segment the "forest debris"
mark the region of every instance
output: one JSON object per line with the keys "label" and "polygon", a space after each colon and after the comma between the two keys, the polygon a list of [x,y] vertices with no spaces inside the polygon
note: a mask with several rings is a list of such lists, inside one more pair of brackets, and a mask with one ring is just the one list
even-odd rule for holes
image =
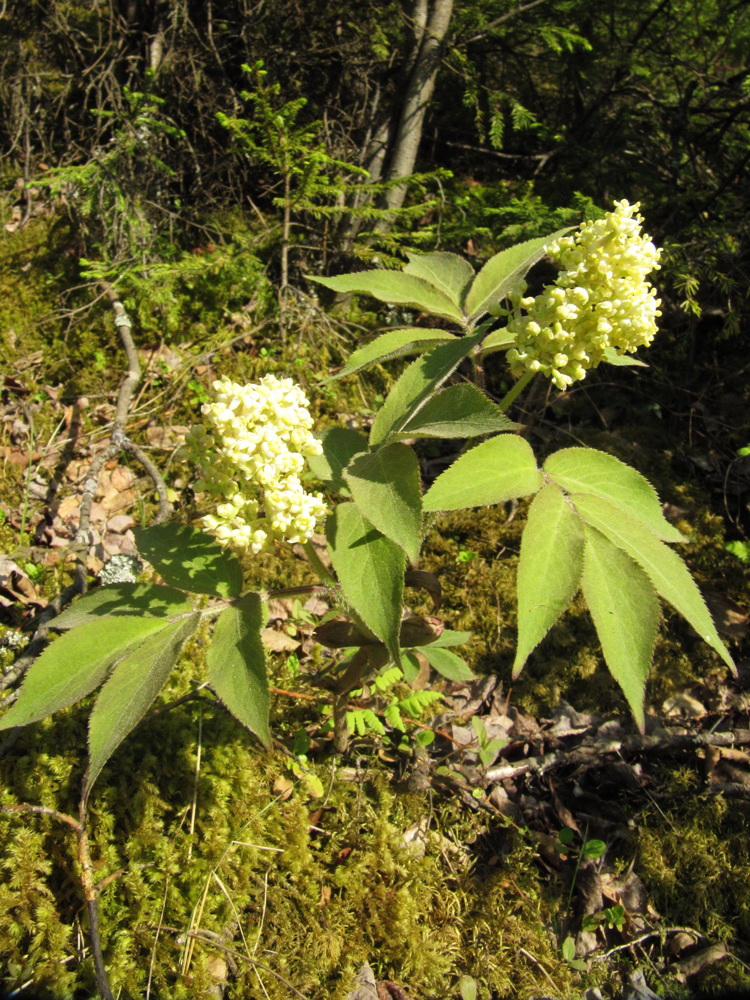
{"label": "forest debris", "polygon": [[700,718],[706,715],[706,708],[702,703],[687,692],[680,692],[665,701],[662,707],[662,711],[666,717]]}
{"label": "forest debris", "polygon": [[741,642],[745,639],[748,633],[750,614],[744,612],[742,608],[724,595],[716,591],[703,588],[703,595],[718,630],[721,634],[734,641]]}
{"label": "forest debris", "polygon": [[660,1000],[659,996],[652,991],[647,985],[643,971],[637,968],[629,977],[629,987],[625,992],[623,996],[623,1000]]}
{"label": "forest debris", "polygon": [[275,653],[288,652],[293,652],[297,650],[301,644],[301,640],[290,635],[284,631],[271,627],[266,627],[261,630],[261,635],[264,646],[270,651]]}
{"label": "forest debris", "polygon": [[685,958],[675,962],[668,968],[678,979],[682,981],[701,972],[706,966],[730,956],[723,943],[716,943],[700,950]]}
{"label": "forest debris", "polygon": [[[10,607],[16,600],[25,606],[41,603],[34,584],[25,572],[16,562],[0,554],[0,606]],[[3,591],[11,596],[12,600],[4,596]]]}
{"label": "forest debris", "polygon": [[182,425],[163,425],[153,426],[146,427],[146,438],[149,445],[153,448],[164,450],[172,450],[180,446],[184,441],[185,437],[189,430],[188,426]]}
{"label": "forest debris", "polygon": [[360,968],[353,980],[353,988],[347,996],[346,1000],[379,1000],[375,977],[369,963],[365,962]]}

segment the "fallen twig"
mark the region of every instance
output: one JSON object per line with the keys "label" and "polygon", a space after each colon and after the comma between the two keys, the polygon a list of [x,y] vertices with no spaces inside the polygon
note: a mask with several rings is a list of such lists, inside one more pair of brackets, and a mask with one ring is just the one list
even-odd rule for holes
{"label": "fallen twig", "polygon": [[635,754],[648,754],[695,749],[708,746],[723,747],[750,745],[750,730],[744,729],[726,733],[670,733],[666,732],[650,736],[632,735],[619,740],[596,740],[570,750],[561,750],[511,763],[504,763],[488,769],[486,775],[487,782],[496,782],[530,772],[541,774],[557,767],[586,764],[609,755],[625,757]]}

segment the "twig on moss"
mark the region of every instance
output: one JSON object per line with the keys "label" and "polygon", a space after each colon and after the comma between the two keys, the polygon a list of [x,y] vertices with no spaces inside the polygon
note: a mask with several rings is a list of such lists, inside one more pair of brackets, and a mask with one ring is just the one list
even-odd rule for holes
{"label": "twig on moss", "polygon": [[81,870],[80,880],[89,917],[91,945],[98,988],[102,1000],[114,1000],[110,987],[103,958],[98,920],[98,897],[99,889],[94,882],[93,869],[85,820],[85,801],[82,797],[80,805],[80,819],[44,806],[38,806],[27,803],[20,803],[1,807],[0,811],[7,814],[26,813],[47,816],[70,827],[77,835],[78,857]]}
{"label": "twig on moss", "polygon": [[201,929],[196,931],[183,929],[159,924],[159,929],[180,936],[186,936],[210,945],[220,950],[235,959],[247,962],[269,973],[282,983],[296,996],[303,1000],[309,1000],[300,992],[286,979],[271,967],[250,956],[229,947],[224,943],[222,937],[217,933]]}
{"label": "twig on moss", "polygon": [[709,732],[705,733],[663,733],[655,735],[632,735],[620,740],[596,740],[570,750],[558,750],[544,755],[527,758],[517,762],[500,764],[487,770],[486,778],[489,783],[515,777],[528,772],[540,774],[560,766],[598,763],[608,755],[615,754],[623,757],[635,754],[659,753],[695,749],[710,746],[716,747],[746,745],[750,744],[750,729],[739,729],[728,733]]}

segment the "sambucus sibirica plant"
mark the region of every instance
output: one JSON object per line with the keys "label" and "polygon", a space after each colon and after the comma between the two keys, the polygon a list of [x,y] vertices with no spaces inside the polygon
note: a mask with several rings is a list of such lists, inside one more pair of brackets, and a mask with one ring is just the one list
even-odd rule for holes
{"label": "sambucus sibirica plant", "polygon": [[[644,689],[657,636],[660,598],[672,605],[732,669],[733,664],[692,577],[670,544],[686,540],[665,518],[655,490],[639,472],[599,450],[573,446],[551,454],[541,466],[505,411],[532,377],[541,372],[563,390],[602,362],[633,363],[629,355],[653,340],[660,305],[646,275],[658,266],[659,252],[642,232],[638,207],[621,201],[601,220],[512,247],[492,257],[477,274],[461,256],[438,252],[411,256],[402,271],[374,270],[315,280],[337,292],[358,292],[429,314],[455,329],[412,328],[389,331],[354,352],[336,379],[399,356],[418,355],[397,380],[365,435],[348,427],[332,427],[315,440],[306,397],[290,380],[266,376],[258,385],[240,386],[223,379],[214,384],[216,400],[202,406],[204,423],[188,435],[187,448],[199,467],[198,489],[211,508],[201,522],[206,531],[175,524],[137,530],[138,547],[166,584],[100,587],[53,621],[62,634],[31,666],[16,702],[0,722],[1,729],[32,723],[102,687],[91,712],[89,785],[155,699],[186,642],[206,617],[216,620],[206,654],[208,684],[236,718],[268,745],[268,687],[261,630],[265,623],[264,594],[245,590],[242,567],[232,548],[257,552],[278,541],[301,542],[345,620],[321,625],[316,636],[329,648],[349,648],[332,689],[339,750],[349,693],[390,663],[402,668],[404,649],[422,649],[434,668],[451,679],[465,679],[470,671],[450,647],[464,639],[433,618],[403,618],[404,581],[421,583],[415,571],[425,531],[439,513],[532,497],[517,567],[518,640],[514,676],[580,590],[589,608],[608,668],[622,689],[640,729],[644,729]],[[445,385],[461,363],[503,350],[517,383],[498,405],[472,383]],[[482,439],[463,453],[423,492],[417,455],[409,442],[425,438]],[[535,297],[526,297],[524,277],[545,254],[560,266],[556,280]],[[332,571],[323,566],[309,539],[324,520]],[[301,477],[306,460],[328,496],[306,492]],[[195,594],[210,595],[209,607],[196,609]]]}

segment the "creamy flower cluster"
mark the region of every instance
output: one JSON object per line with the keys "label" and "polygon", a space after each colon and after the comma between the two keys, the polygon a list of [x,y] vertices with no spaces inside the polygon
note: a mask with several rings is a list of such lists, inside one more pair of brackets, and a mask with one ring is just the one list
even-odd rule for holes
{"label": "creamy flower cluster", "polygon": [[239,385],[225,377],[214,382],[216,401],[202,405],[203,424],[194,426],[186,438],[186,452],[198,465],[201,475],[195,487],[216,499],[215,512],[202,517],[203,526],[223,544],[258,552],[267,547],[272,538],[292,543],[307,541],[327,511],[321,495],[306,493],[300,480],[306,457],[322,453],[321,444],[312,434],[312,421],[305,392],[289,378],[279,379],[269,373],[258,384]]}
{"label": "creamy flower cluster", "polygon": [[650,271],[658,269],[661,252],[641,230],[642,217],[638,214],[639,204],[631,205],[625,200],[615,203],[614,210],[600,220],[583,224],[576,233],[556,240],[547,247],[547,255],[560,269],[556,280],[535,297],[524,297],[525,282],[511,299],[513,307],[507,330],[515,334],[515,345],[506,354],[516,377],[526,371],[544,372],[562,391],[601,362],[608,347],[620,354],[631,353],[650,344],[657,330],[656,319],[660,315],[655,289],[645,280]]}

